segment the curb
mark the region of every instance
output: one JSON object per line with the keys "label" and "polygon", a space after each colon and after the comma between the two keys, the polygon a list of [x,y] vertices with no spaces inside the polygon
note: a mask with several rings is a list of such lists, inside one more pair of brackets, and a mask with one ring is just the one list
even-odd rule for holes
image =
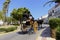
{"label": "curb", "polygon": [[42,35],[40,34],[47,28],[41,30],[37,33],[39,34],[37,35],[36,40],[39,40],[37,39],[41,36],[38,35]]}
{"label": "curb", "polygon": [[56,40],[56,39],[49,37],[42,37],[38,35],[42,35],[40,34],[47,28],[40,30],[36,38],[36,40]]}

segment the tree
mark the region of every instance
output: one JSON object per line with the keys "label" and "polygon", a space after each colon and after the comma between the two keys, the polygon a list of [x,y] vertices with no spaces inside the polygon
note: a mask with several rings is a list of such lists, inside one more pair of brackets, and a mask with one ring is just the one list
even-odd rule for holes
{"label": "tree", "polygon": [[[56,20],[54,19],[53,21],[50,20],[50,23],[52,23],[52,25],[54,24],[55,26],[52,26],[52,28],[50,29],[51,30],[51,37],[56,39],[56,27],[55,26],[56,26],[54,22],[54,20],[55,20],[56,23]],[[52,0],[45,3],[44,7],[46,4],[55,2],[54,3],[57,3],[57,5],[56,6],[58,6],[60,4],[60,0]],[[53,27],[55,27],[54,29]],[[53,23],[52,23],[53,22]],[[53,29],[52,29],[53,28]]]}
{"label": "tree", "polygon": [[60,0],[51,0],[47,2],[44,4],[44,6],[49,3],[54,3],[52,2],[56,3],[60,3]]}
{"label": "tree", "polygon": [[9,25],[11,23],[12,19],[11,17],[6,17],[6,21]]}
{"label": "tree", "polygon": [[9,24],[18,24],[18,21],[10,16],[11,17],[6,17],[6,22]]}
{"label": "tree", "polygon": [[3,20],[3,11],[0,11],[0,20]]}
{"label": "tree", "polygon": [[6,21],[6,14],[8,11],[8,5],[9,7],[10,0],[5,0],[5,2],[3,3],[3,7],[4,19],[5,23]]}
{"label": "tree", "polygon": [[12,13],[11,11],[11,16],[16,19],[18,20],[17,9],[13,9]]}
{"label": "tree", "polygon": [[13,9],[12,13],[11,11],[11,16],[17,20],[20,21],[21,24],[23,17],[24,14],[30,14],[30,11],[26,8],[25,7],[23,8]]}
{"label": "tree", "polygon": [[[30,16],[30,11],[26,8],[25,7],[23,8],[13,9],[13,11],[11,13],[11,17],[19,21],[21,25],[22,28],[22,22],[24,19],[24,18],[27,14],[27,18],[29,13]],[[24,14],[25,16],[23,16]]]}

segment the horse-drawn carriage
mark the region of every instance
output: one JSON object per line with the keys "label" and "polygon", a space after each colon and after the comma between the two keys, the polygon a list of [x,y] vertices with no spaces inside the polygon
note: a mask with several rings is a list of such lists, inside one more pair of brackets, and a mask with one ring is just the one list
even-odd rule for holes
{"label": "horse-drawn carriage", "polygon": [[22,25],[21,29],[23,33],[27,32],[31,32],[32,31],[36,32],[37,29],[38,31],[38,21],[34,20],[34,18],[32,16],[28,17],[27,15],[27,18],[25,14],[24,16],[22,24],[24,25]]}
{"label": "horse-drawn carriage", "polygon": [[21,28],[22,32],[27,32],[31,29],[33,22],[34,19],[32,17],[28,17],[27,19],[25,16],[22,22],[22,27]]}

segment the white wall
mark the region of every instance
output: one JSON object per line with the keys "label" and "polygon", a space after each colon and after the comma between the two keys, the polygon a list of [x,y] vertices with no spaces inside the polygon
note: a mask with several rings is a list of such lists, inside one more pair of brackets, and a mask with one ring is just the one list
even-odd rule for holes
{"label": "white wall", "polygon": [[0,25],[3,25],[3,21],[1,19],[0,21]]}

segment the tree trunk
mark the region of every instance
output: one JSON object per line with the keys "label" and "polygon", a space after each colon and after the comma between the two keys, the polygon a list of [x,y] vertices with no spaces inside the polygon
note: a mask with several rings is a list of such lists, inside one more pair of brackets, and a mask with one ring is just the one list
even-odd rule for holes
{"label": "tree trunk", "polygon": [[51,36],[52,38],[56,38],[56,29],[51,29]]}
{"label": "tree trunk", "polygon": [[22,19],[20,19],[20,26],[22,30]]}
{"label": "tree trunk", "polygon": [[4,23],[2,24],[6,25],[6,12],[4,15]]}

